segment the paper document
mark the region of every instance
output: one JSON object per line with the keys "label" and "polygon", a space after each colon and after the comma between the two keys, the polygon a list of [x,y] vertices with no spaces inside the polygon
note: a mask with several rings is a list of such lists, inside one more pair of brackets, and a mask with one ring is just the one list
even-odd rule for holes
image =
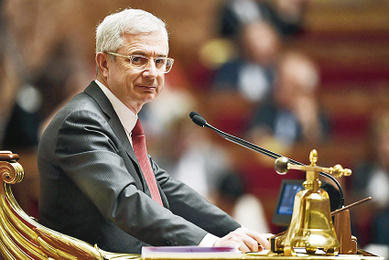
{"label": "paper document", "polygon": [[143,247],[142,250],[142,255],[141,253],[142,258],[151,258],[155,259],[162,258],[173,258],[171,259],[178,258],[176,259],[195,258],[197,259],[214,257],[229,258],[234,258],[238,257],[242,255],[238,248],[234,247],[210,247],[188,246],[162,246],[160,247]]}

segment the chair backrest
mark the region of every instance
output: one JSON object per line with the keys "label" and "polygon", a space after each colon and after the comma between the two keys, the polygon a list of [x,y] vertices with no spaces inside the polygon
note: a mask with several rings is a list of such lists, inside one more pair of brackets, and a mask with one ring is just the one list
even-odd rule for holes
{"label": "chair backrest", "polygon": [[17,162],[19,156],[9,151],[0,151],[0,175],[2,179],[2,184],[0,188],[0,252],[5,259],[99,259],[103,260],[110,259],[135,259],[141,257],[138,255],[106,252],[81,240],[66,235],[50,229],[42,225],[35,219],[27,215],[19,205],[14,196],[11,189],[11,185],[21,182],[24,176],[24,171],[22,166]]}

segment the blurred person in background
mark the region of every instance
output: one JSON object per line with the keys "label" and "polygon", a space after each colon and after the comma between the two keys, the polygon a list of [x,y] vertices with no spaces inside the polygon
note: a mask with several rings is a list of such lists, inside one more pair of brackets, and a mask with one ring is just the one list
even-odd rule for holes
{"label": "blurred person in background", "polygon": [[[44,4],[40,1],[0,1],[0,29],[2,34],[0,56],[1,63],[0,68],[0,104],[0,143],[1,149],[10,150],[20,155],[20,160],[26,172],[25,181],[14,187],[13,191],[20,205],[28,214],[38,218],[39,179],[36,158],[36,151],[41,133],[45,126],[45,122],[61,107],[64,101],[78,93],[85,84],[94,76],[93,70],[83,60],[84,54],[83,50],[73,33],[70,39],[66,37],[65,30],[59,30],[61,18],[67,8],[71,8],[69,4],[61,5],[61,10],[57,9],[56,1],[49,5]],[[77,21],[75,16],[72,21]],[[73,12],[75,6],[71,6]]]}
{"label": "blurred person in background", "polygon": [[233,38],[240,34],[240,31],[246,24],[261,20],[266,21],[274,25],[274,26],[283,39],[291,36],[295,36],[302,32],[303,26],[304,16],[308,2],[308,0],[276,0],[272,1],[256,0],[227,0],[222,3],[220,7],[219,14],[220,33],[222,37]]}
{"label": "blurred person in background", "polygon": [[45,121],[50,120],[52,116],[68,98],[72,97],[81,90],[81,86],[85,79],[82,75],[88,75],[85,64],[72,53],[68,42],[63,42],[55,46],[47,60],[43,61],[42,67],[34,74],[34,77],[30,77],[30,81],[21,86],[17,93],[15,102],[4,132],[2,147],[4,149],[21,151],[26,150],[33,150],[37,148],[42,129],[45,125]]}
{"label": "blurred person in background", "polygon": [[358,207],[359,212],[364,212],[364,214],[358,214],[358,218],[352,220],[354,228],[360,244],[364,246],[368,244],[375,244],[389,246],[389,179],[389,111],[380,109],[372,115],[370,130],[370,140],[371,150],[367,159],[357,165],[352,177],[351,195],[355,200],[367,197],[372,197],[372,201]]}
{"label": "blurred person in background", "polygon": [[247,193],[244,179],[238,174],[230,170],[224,172],[219,176],[216,187],[216,192],[213,199],[215,204],[230,215],[245,227],[258,232],[268,233],[269,229],[263,207],[259,199],[254,196],[254,195]]}
{"label": "blurred person in background", "polygon": [[274,64],[281,48],[281,42],[278,34],[271,23],[263,21],[255,21],[244,26],[239,35],[239,54],[237,58],[226,63],[217,70],[214,81],[214,91],[228,92],[229,91],[237,93],[249,101],[254,103],[261,102],[268,97],[275,77]]}
{"label": "blurred person in background", "polygon": [[264,21],[255,21],[244,26],[238,38],[237,53],[233,59],[229,59],[220,65],[215,71],[210,89],[209,94],[206,98],[210,119],[215,125],[232,134],[239,136],[245,133],[255,107],[259,105],[269,96],[275,77],[275,62],[281,47],[279,36],[271,24]]}
{"label": "blurred person in background", "polygon": [[321,109],[317,99],[316,90],[320,82],[320,77],[318,69],[314,63],[307,56],[300,52],[294,51],[286,51],[280,57],[277,63],[277,79],[273,88],[271,97],[268,101],[258,108],[252,119],[250,128],[248,131],[251,139],[258,143],[263,143],[264,140],[272,140],[283,147],[288,148],[299,142],[307,142],[313,144],[323,142],[328,134],[328,121],[325,115]]}
{"label": "blurred person in background", "polygon": [[164,138],[163,147],[171,147],[170,153],[165,153],[159,157],[162,167],[168,171],[174,178],[185,183],[207,199],[211,201],[214,194],[217,189],[217,184],[221,176],[226,171],[231,169],[231,155],[221,147],[210,137],[211,133],[200,128],[193,124],[186,113],[185,118],[177,119],[173,126],[168,138]]}

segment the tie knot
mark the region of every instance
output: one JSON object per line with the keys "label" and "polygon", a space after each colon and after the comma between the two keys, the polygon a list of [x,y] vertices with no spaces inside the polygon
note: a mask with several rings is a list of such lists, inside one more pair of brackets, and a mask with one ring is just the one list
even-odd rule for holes
{"label": "tie knot", "polygon": [[141,124],[138,118],[135,126],[132,131],[132,135],[144,135],[144,132]]}

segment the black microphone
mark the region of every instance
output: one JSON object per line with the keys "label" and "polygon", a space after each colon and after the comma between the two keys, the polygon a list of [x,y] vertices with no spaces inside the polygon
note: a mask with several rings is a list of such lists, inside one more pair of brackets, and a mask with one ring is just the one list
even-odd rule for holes
{"label": "black microphone", "polygon": [[221,136],[226,139],[242,146],[261,153],[271,157],[274,159],[281,157],[281,155],[275,153],[262,147],[258,146],[240,138],[224,132],[214,127],[208,123],[207,122],[203,117],[196,112],[192,111],[189,115],[193,122],[198,125],[202,127],[207,127],[213,130]]}
{"label": "black microphone", "polygon": [[[274,159],[281,158],[279,157],[284,157],[292,163],[296,165],[307,166],[304,164],[299,162],[281,155],[262,147],[249,142],[245,140],[227,133],[226,133],[211,125],[200,115],[196,112],[192,111],[189,115],[193,122],[198,125],[202,127],[207,127],[213,130],[225,139],[242,146],[246,148],[250,149],[268,156]],[[337,186],[339,190],[340,196],[340,203],[339,208],[344,207],[344,197],[342,188],[340,184],[335,177],[331,175],[321,171],[320,170],[319,174],[332,180]]]}
{"label": "black microphone", "polygon": [[193,111],[189,114],[189,115],[193,122],[198,125],[202,127],[203,127],[207,124],[206,120],[197,113]]}

